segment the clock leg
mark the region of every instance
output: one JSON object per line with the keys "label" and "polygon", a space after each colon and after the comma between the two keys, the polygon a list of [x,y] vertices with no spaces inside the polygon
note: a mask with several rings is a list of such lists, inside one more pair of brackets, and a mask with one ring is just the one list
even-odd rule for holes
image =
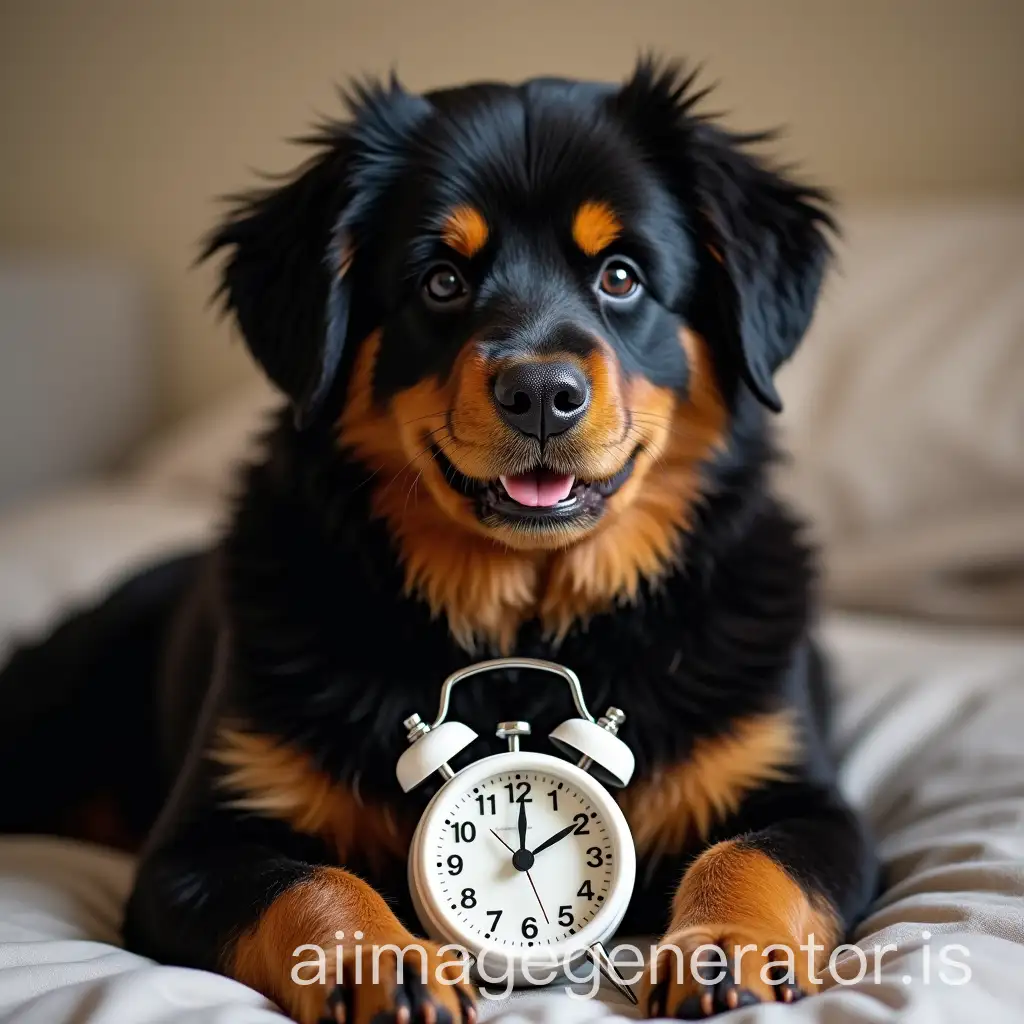
{"label": "clock leg", "polygon": [[587,958],[601,973],[617,991],[628,999],[633,1005],[637,1005],[638,999],[632,988],[620,975],[602,943],[598,942],[591,945],[585,952]]}

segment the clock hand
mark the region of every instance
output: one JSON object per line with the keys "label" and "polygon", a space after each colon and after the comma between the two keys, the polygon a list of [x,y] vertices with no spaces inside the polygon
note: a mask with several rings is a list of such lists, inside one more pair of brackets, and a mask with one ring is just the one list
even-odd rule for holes
{"label": "clock hand", "polygon": [[546,924],[550,924],[547,914],[538,892],[529,871],[525,871],[526,875],[530,883],[541,909]]}
{"label": "clock hand", "polygon": [[551,836],[530,852],[535,855],[565,838],[575,830],[577,826],[575,820],[573,823]]}
{"label": "clock hand", "polygon": [[515,852],[498,834],[494,829],[490,829],[491,833],[510,852],[514,854]]}
{"label": "clock hand", "polygon": [[520,809],[518,819],[518,828],[520,848],[513,852],[512,865],[519,871],[527,871],[533,866],[534,856],[526,846],[527,820],[526,816],[525,799],[520,804]]}

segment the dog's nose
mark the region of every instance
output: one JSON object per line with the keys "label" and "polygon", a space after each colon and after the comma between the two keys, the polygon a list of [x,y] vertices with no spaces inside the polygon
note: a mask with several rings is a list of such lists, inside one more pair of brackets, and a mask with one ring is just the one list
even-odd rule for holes
{"label": "dog's nose", "polygon": [[548,438],[566,431],[584,415],[590,400],[590,387],[586,375],[574,364],[558,362],[525,362],[511,365],[502,371],[495,380],[494,392],[500,415],[514,429],[545,442]]}

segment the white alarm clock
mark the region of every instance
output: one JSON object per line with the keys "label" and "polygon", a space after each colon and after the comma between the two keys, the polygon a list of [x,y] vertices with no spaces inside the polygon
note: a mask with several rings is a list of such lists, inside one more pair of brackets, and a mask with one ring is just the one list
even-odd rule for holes
{"label": "white alarm clock", "polygon": [[[620,924],[632,894],[636,867],[634,846],[626,820],[605,785],[621,787],[629,783],[635,763],[631,751],[615,734],[626,716],[614,707],[596,722],[587,709],[578,677],[569,669],[552,662],[523,658],[505,658],[477,663],[450,675],[443,685],[437,717],[429,726],[416,714],[405,720],[410,745],[397,762],[397,778],[406,793],[438,771],[446,781],[424,810],[413,838],[407,867],[410,891],[419,919],[432,938],[464,947],[474,959],[478,979],[495,982],[511,975],[516,984],[545,984],[587,958],[634,1003],[636,998],[612,966],[603,945]],[[455,773],[447,763],[478,737],[466,724],[446,720],[453,686],[476,674],[506,668],[534,669],[556,674],[568,682],[579,717],[566,720],[549,735],[554,745],[577,760],[519,750],[519,737],[530,733],[528,722],[501,722],[496,735],[508,741],[508,751],[484,758]]]}

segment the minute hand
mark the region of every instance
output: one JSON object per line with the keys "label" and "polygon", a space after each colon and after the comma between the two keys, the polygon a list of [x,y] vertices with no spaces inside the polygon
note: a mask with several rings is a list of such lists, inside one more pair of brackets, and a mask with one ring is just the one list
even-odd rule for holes
{"label": "minute hand", "polygon": [[551,836],[530,852],[535,855],[565,838],[575,830],[577,826],[575,820],[573,823]]}

